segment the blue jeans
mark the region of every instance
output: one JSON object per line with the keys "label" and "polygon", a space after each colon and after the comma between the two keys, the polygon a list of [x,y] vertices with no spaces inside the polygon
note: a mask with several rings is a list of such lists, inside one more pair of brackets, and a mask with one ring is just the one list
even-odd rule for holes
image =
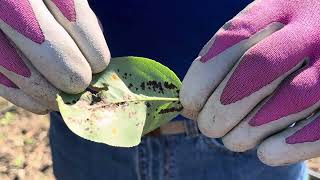
{"label": "blue jeans", "polygon": [[307,175],[305,163],[300,163],[288,166],[278,167],[269,167],[261,163],[258,159],[254,150],[243,153],[236,153],[228,151],[224,146],[214,139],[209,139],[190,129],[190,131],[186,134],[156,137],[144,137],[140,145],[133,148],[117,148],[91,142],[83,139],[72,133],[66,126],[58,113],[51,113],[50,141],[52,150],[54,173],[58,180],[145,180],[234,180],[307,180]]}

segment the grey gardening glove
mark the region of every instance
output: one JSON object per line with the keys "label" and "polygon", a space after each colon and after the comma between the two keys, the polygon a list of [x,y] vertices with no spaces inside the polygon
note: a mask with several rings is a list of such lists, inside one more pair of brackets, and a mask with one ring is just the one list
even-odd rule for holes
{"label": "grey gardening glove", "polygon": [[75,94],[84,91],[89,84],[93,73],[98,73],[104,70],[108,65],[110,58],[109,50],[95,14],[91,10],[86,0],[0,0],[0,95],[15,104],[36,113],[46,113],[51,110],[57,110],[57,105],[55,101],[56,95],[59,91]]}
{"label": "grey gardening glove", "polygon": [[[184,80],[180,96],[187,113],[197,120],[200,130],[204,135],[214,138],[222,138],[224,145],[232,151],[243,152],[258,147],[258,156],[266,164],[275,166],[288,164],[315,157],[320,156],[320,116],[319,112],[320,102],[320,4],[320,0],[256,0],[238,15],[224,25],[214,36],[203,49],[190,68]],[[294,127],[290,126],[295,123]]]}

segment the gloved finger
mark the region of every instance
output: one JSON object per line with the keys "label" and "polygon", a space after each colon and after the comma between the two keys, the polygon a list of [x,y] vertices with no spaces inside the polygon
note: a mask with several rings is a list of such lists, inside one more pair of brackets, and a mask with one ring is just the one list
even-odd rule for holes
{"label": "gloved finger", "polygon": [[0,30],[0,72],[12,81],[16,86],[26,94],[30,96],[51,110],[58,110],[57,102],[56,101],[56,97],[59,91],[48,82],[30,63],[11,43]]}
{"label": "gloved finger", "polygon": [[222,139],[226,147],[234,151],[244,151],[253,148],[261,142],[267,137],[289,126],[293,123],[307,117],[320,107],[320,79],[319,68],[315,64],[298,73],[284,82],[275,92],[272,96],[259,106],[258,106],[254,112],[249,115],[246,119],[237,126]]}
{"label": "gloved finger", "polygon": [[[225,77],[234,65],[247,50],[263,39],[282,28],[284,21],[282,16],[273,12],[279,10],[277,6],[273,6],[267,7],[259,1],[255,1],[241,13],[222,27],[205,46],[200,53],[198,58],[193,62],[186,76],[185,76],[180,94],[181,101],[184,108],[189,110],[191,115],[199,112],[213,91]],[[197,85],[193,84],[197,81]]]}
{"label": "gloved finger", "polygon": [[46,107],[36,101],[29,96],[27,95],[20,89],[14,83],[1,73],[0,74],[0,96],[4,98],[14,104],[27,110],[37,114],[47,114],[49,111]]}
{"label": "gloved finger", "polygon": [[97,18],[89,6],[87,0],[44,0],[47,6],[58,21],[69,33],[75,41],[89,63],[91,67],[93,73],[98,73],[102,71],[106,68],[109,63],[110,57],[110,53],[106,41],[104,37]]}
{"label": "gloved finger", "polygon": [[42,1],[36,0],[0,0],[0,28],[15,44],[31,62],[36,69],[52,84],[59,89],[68,93],[78,93],[83,91],[89,84],[92,78],[92,74],[90,66],[73,40],[63,27],[58,23]]}
{"label": "gloved finger", "polygon": [[[257,44],[246,53],[210,97],[198,117],[198,121],[199,127],[202,133],[210,137],[222,137],[240,122],[259,102],[269,95],[276,89],[283,79],[302,66],[304,59],[309,55],[305,48],[305,44],[300,43],[301,36],[292,34],[294,27],[288,25],[284,28]],[[295,47],[295,49],[287,48],[288,47]]]}
{"label": "gloved finger", "polygon": [[271,166],[277,166],[290,164],[320,156],[320,114],[318,114],[303,122],[299,123],[292,128],[290,128],[265,140],[258,148],[257,153],[260,160],[264,163]]}

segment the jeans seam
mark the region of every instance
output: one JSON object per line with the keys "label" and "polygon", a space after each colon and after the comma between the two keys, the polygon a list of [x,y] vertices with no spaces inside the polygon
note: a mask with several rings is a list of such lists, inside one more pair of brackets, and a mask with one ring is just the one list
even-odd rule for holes
{"label": "jeans seam", "polygon": [[135,157],[136,155],[135,160],[135,167],[137,168],[135,168],[137,176],[138,176],[138,180],[142,180],[141,173],[140,172],[140,168],[139,161],[140,163],[139,152],[139,148],[136,148],[136,150]]}
{"label": "jeans seam", "polygon": [[138,152],[139,160],[138,158],[139,170],[139,175],[141,180],[149,180],[148,178],[149,174],[148,169],[149,165],[148,164],[148,156],[147,158],[148,151],[147,147],[147,143],[144,139],[144,141],[141,141],[141,143],[139,147],[138,148]]}
{"label": "jeans seam", "polygon": [[174,154],[176,154],[174,150],[176,145],[175,141],[174,140],[176,139],[166,138],[166,140],[165,145],[166,143],[165,154],[166,154],[165,157],[166,161],[165,164],[166,172],[164,176],[164,179],[167,180],[174,180],[175,178],[175,174],[176,166],[175,168],[176,163],[174,158],[176,155]]}

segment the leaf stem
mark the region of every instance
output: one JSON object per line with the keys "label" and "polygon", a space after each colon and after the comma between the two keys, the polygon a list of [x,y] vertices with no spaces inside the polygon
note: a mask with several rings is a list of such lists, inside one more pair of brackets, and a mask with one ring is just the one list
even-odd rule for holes
{"label": "leaf stem", "polygon": [[153,97],[145,96],[140,100],[151,101],[179,101],[179,98],[173,98],[159,97]]}
{"label": "leaf stem", "polygon": [[[179,98],[173,98],[157,97],[153,97],[143,96],[143,98],[128,100],[117,101],[115,102],[110,102],[110,104],[120,103],[129,102],[149,101],[170,101],[172,102],[179,101]],[[94,107],[94,108],[98,108],[106,106],[105,104],[103,105],[99,105]]]}

